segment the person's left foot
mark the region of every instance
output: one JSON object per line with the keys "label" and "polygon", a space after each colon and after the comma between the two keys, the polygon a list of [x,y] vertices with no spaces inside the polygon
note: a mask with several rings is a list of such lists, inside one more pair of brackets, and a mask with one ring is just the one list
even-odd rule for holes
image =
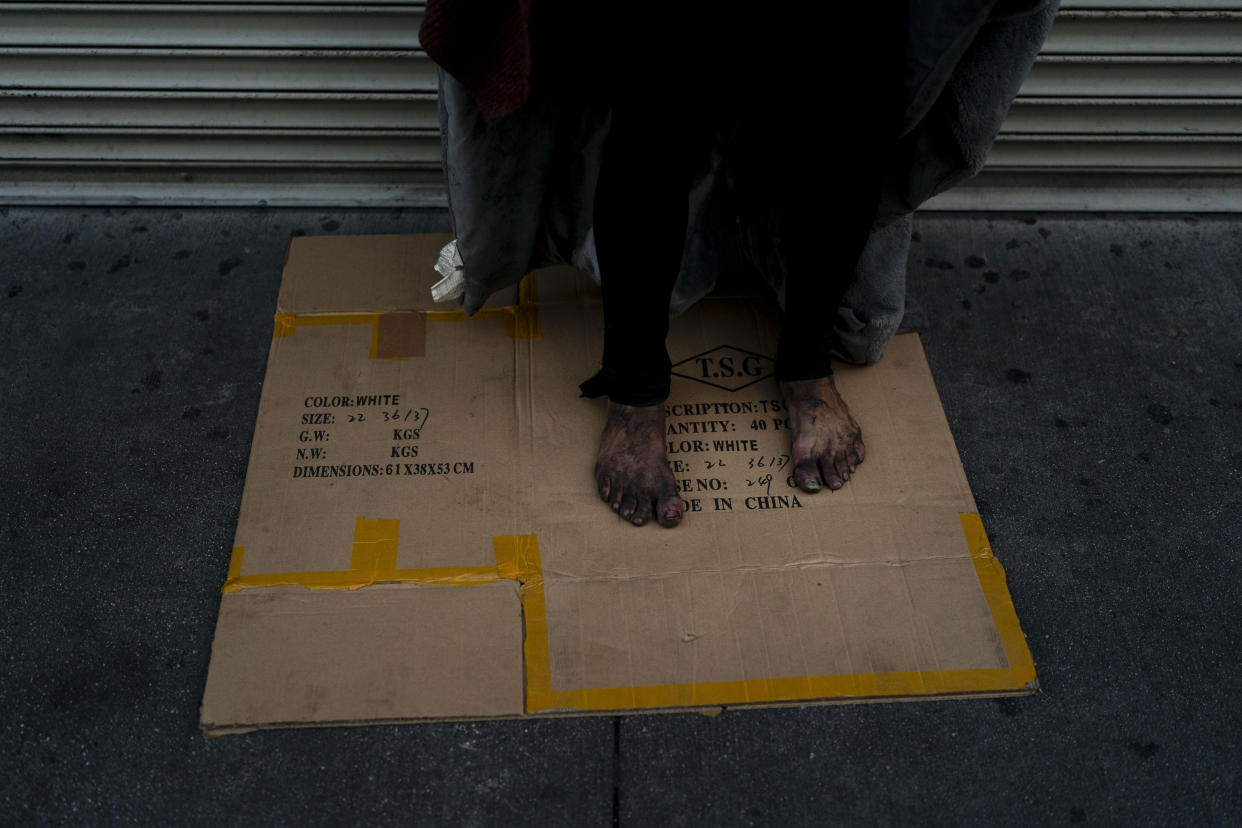
{"label": "person's left foot", "polygon": [[790,413],[795,483],[805,492],[815,492],[826,486],[832,490],[840,489],[864,459],[865,451],[860,429],[830,377],[819,379],[781,382],[780,386]]}
{"label": "person's left foot", "polygon": [[628,406],[610,402],[595,470],[599,495],[624,519],[639,527],[654,516],[662,526],[675,527],[682,518],[684,503],[676,491],[676,484],[666,458],[664,439],[664,410],[662,405]]}

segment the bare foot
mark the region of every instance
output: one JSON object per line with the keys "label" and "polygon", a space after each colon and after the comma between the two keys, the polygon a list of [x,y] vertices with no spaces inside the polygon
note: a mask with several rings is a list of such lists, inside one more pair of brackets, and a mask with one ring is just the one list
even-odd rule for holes
{"label": "bare foot", "polygon": [[781,382],[780,386],[790,412],[795,483],[805,492],[815,492],[825,485],[832,490],[840,489],[863,460],[865,452],[860,429],[851,416],[848,407],[837,391],[831,377],[821,379]]}
{"label": "bare foot", "polygon": [[599,494],[621,517],[639,527],[654,516],[662,526],[675,527],[682,518],[684,503],[677,494],[675,482],[666,458],[664,439],[664,409],[662,405],[628,406],[610,402],[595,471]]}

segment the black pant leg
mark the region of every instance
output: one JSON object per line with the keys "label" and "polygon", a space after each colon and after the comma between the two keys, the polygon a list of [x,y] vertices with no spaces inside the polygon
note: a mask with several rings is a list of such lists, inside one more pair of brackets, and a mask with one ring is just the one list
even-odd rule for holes
{"label": "black pant leg", "polygon": [[825,38],[821,28],[782,27],[777,33],[785,48],[765,48],[771,70],[755,93],[767,99],[767,118],[745,120],[739,131],[740,168],[744,177],[738,197],[757,199],[771,221],[778,259],[784,264],[785,316],[776,359],[777,378],[788,380],[820,378],[831,374],[832,320],[871,231],[887,169],[893,155],[904,97],[902,82],[905,60],[906,25],[905,2],[878,0],[861,7],[835,7],[833,37]]}
{"label": "black pant leg", "polygon": [[[618,90],[612,102],[612,115],[595,202],[594,235],[602,287],[604,319],[604,353],[602,370],[580,387],[585,397],[607,396],[614,402],[630,405],[648,405],[662,402],[669,393],[671,363],[666,349],[671,295],[680,270],[688,218],[689,151],[693,140],[687,136],[687,111],[676,105],[661,106],[658,101],[640,98],[632,91]],[[645,89],[653,97],[660,97],[661,90]]]}

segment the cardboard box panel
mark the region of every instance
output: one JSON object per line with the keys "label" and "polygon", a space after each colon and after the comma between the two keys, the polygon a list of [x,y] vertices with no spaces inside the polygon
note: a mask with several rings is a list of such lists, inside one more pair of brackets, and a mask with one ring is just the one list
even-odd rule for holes
{"label": "cardboard box panel", "polygon": [[675,379],[666,406],[668,458],[689,509],[680,528],[633,527],[611,515],[596,493],[592,469],[607,404],[578,398],[577,384],[595,372],[601,352],[599,292],[583,276],[563,270],[526,278],[518,295],[471,318],[430,305],[431,264],[445,237],[295,239],[285,273],[247,482],[204,702],[203,725],[211,733],[279,725],[527,715],[1033,692],[1036,673],[986,538],[917,336],[897,337],[880,365],[838,370],[837,384],[863,428],[868,457],[845,489],[808,495],[792,487],[787,414],[771,370],[779,323],[765,302],[711,297],[674,322],[669,339]]}
{"label": "cardboard box panel", "polygon": [[[397,557],[403,567],[493,564],[490,538],[515,531],[516,429],[511,415],[514,378],[513,347],[500,320],[474,320],[462,323],[431,322],[426,339],[435,358],[386,359],[369,357],[374,325],[365,320],[332,324],[289,324],[273,340],[260,411],[235,544],[246,549],[243,574],[345,569],[356,516],[398,519],[422,512],[435,518],[401,533]],[[469,520],[441,519],[450,514],[469,516]]]}
{"label": "cardboard box panel", "polygon": [[469,587],[376,586],[360,591],[285,589],[260,590],[224,595],[201,716],[205,730],[243,729],[247,726],[395,721],[415,718],[514,716],[523,711],[523,667],[521,657],[521,611],[515,583],[508,581]]}
{"label": "cardboard box panel", "polygon": [[[429,286],[440,278],[433,270],[441,248],[453,239],[449,234],[306,237],[294,239],[287,257],[284,278],[278,297],[278,312],[291,314],[366,313],[413,310],[440,310],[431,297]],[[489,307],[496,307],[498,303],[488,302]]]}

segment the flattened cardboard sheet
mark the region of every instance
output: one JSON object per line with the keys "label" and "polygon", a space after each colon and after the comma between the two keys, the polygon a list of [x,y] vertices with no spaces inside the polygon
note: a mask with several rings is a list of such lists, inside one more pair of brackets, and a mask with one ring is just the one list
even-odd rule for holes
{"label": "flattened cardboard sheet", "polygon": [[213,733],[286,725],[497,717],[1035,692],[1035,671],[996,559],[992,556],[916,334],[899,336],[876,367],[838,369],[837,384],[863,429],[867,459],[843,490],[806,495],[792,485],[787,413],[772,374],[778,322],[759,300],[710,297],[673,323],[668,343],[675,377],[665,409],[668,458],[689,511],[679,528],[633,527],[613,516],[595,493],[592,469],[606,404],[578,398],[577,387],[599,364],[601,320],[598,291],[585,277],[563,270],[525,278],[521,291],[471,317],[431,308],[432,264],[446,236],[296,239],[287,265],[233,555],[203,704],[202,726]]}

